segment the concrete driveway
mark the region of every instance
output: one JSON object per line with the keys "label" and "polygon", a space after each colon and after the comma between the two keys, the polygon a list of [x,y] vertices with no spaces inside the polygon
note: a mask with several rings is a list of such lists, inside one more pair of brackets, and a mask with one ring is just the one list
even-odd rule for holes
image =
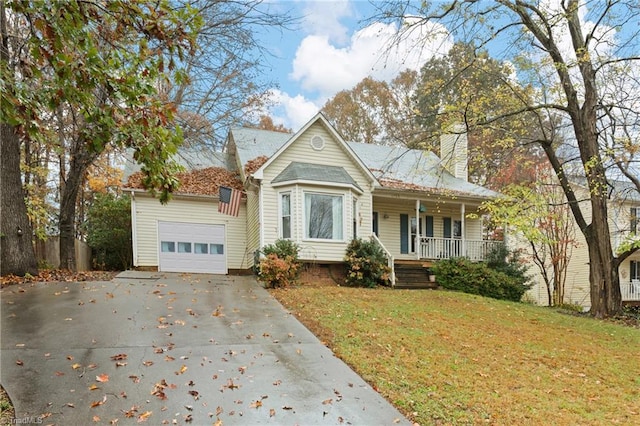
{"label": "concrete driveway", "polygon": [[256,424],[293,425],[336,424],[377,425],[410,424],[405,418],[320,342],[251,277],[126,272],[109,282],[53,283],[7,287],[1,291],[1,326],[0,379],[15,405],[17,421],[21,423],[64,425],[113,424],[235,424],[249,425]]}

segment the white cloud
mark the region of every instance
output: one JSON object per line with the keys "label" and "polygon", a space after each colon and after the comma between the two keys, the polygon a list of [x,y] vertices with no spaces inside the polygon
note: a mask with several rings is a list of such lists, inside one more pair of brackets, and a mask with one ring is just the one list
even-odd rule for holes
{"label": "white cloud", "polygon": [[271,116],[275,124],[281,124],[291,128],[294,132],[299,129],[319,111],[320,107],[315,103],[307,99],[300,94],[293,96],[279,90],[272,90],[270,99],[277,106],[271,109]]}
{"label": "white cloud", "polygon": [[441,25],[426,23],[414,26],[412,30],[398,37],[398,26],[394,24],[374,23],[350,34],[350,29],[340,21],[354,18],[357,14],[353,1],[341,0],[337,1],[316,1],[304,3],[302,32],[306,34],[296,49],[289,78],[301,88],[302,95],[275,91],[272,100],[278,105],[269,112],[274,119],[280,115],[285,126],[297,129],[316,113],[328,99],[341,90],[350,89],[367,76],[380,80],[389,81],[406,68],[418,70],[434,54],[447,52],[453,43],[448,32]]}
{"label": "white cloud", "polygon": [[302,29],[308,34],[322,34],[326,36],[333,42],[340,44],[348,43],[349,38],[349,28],[341,23],[340,19],[353,16],[354,14],[353,5],[347,0],[340,0],[338,1],[313,1],[304,3]]}
{"label": "white cloud", "polygon": [[293,63],[293,72],[289,75],[293,80],[298,81],[303,89],[318,93],[320,98],[329,98],[339,91],[350,88],[367,76],[389,81],[401,71],[408,68],[417,70],[436,53],[446,51],[452,45],[447,33],[442,26],[430,24],[418,26],[395,43],[399,31],[394,24],[375,23],[356,32],[345,47],[338,47],[332,44],[329,36],[319,35],[310,35],[303,40],[297,50]]}

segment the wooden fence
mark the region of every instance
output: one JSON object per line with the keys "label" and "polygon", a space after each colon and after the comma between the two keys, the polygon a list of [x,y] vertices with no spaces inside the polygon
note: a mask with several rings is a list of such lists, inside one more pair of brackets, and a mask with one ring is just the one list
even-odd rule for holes
{"label": "wooden fence", "polygon": [[[43,261],[54,268],[58,268],[60,264],[59,237],[57,236],[53,236],[44,241],[37,240],[35,246],[36,257],[39,262]],[[76,239],[75,242],[75,248],[76,266],[78,271],[86,271],[91,270],[91,248],[83,241]]]}

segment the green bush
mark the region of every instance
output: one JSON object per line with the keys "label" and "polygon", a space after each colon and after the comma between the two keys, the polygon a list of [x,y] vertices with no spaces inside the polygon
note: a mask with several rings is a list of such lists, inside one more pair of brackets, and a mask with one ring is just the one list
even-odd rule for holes
{"label": "green bush", "polygon": [[520,301],[525,292],[530,288],[527,277],[520,273],[522,269],[496,268],[490,268],[488,262],[473,262],[463,257],[438,261],[432,268],[437,277],[438,283],[444,288],[503,300]]}
{"label": "green bush", "polygon": [[88,211],[87,220],[83,225],[87,233],[87,243],[92,249],[94,267],[99,269],[116,270],[127,270],[132,264],[133,257],[132,250],[131,223],[131,210],[129,197],[125,195],[119,196],[109,193],[104,194],[97,194]]}
{"label": "green bush", "polygon": [[380,285],[389,285],[391,270],[387,264],[387,260],[384,252],[380,246],[373,241],[363,240],[358,238],[352,240],[347,248],[345,257],[344,259],[347,265],[347,273],[345,281],[347,285],[354,286],[371,288]]}
{"label": "green bush", "polygon": [[270,254],[275,254],[280,258],[284,258],[288,256],[292,258],[298,263],[299,250],[299,246],[294,242],[290,240],[284,239],[276,240],[274,244],[267,245],[263,247],[262,252],[266,257]]}
{"label": "green bush", "polygon": [[257,268],[258,276],[259,280],[265,283],[265,287],[272,288],[287,286],[295,282],[298,276],[300,270],[299,251],[299,246],[291,240],[279,239],[273,244],[264,246],[261,251],[265,256],[260,261]]}

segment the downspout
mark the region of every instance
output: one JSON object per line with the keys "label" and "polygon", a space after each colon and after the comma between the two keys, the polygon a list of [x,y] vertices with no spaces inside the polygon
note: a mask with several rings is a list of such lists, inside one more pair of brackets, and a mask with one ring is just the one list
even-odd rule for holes
{"label": "downspout", "polygon": [[[416,251],[415,256],[418,261],[421,253],[420,240],[420,200],[416,198],[415,209],[416,226],[415,245],[415,249]],[[411,227],[411,223],[409,226]]]}
{"label": "downspout", "polygon": [[138,243],[137,232],[137,220],[135,198],[135,193],[132,189],[131,194],[131,212],[132,234],[132,239],[133,261],[133,266],[135,267],[139,266],[138,263],[138,246],[137,241]]}
{"label": "downspout", "polygon": [[466,241],[466,223],[465,219],[466,213],[465,214],[466,208],[466,207],[464,203],[462,203],[460,208],[461,218],[461,242],[462,246],[461,248],[461,252],[463,256],[469,257],[467,252]]}
{"label": "downspout", "polygon": [[264,195],[264,187],[261,181],[259,187],[259,219],[258,217],[259,223],[258,225],[260,230],[259,235],[259,245],[258,250],[265,246],[264,245],[265,238],[264,233],[264,207],[263,203]]}

